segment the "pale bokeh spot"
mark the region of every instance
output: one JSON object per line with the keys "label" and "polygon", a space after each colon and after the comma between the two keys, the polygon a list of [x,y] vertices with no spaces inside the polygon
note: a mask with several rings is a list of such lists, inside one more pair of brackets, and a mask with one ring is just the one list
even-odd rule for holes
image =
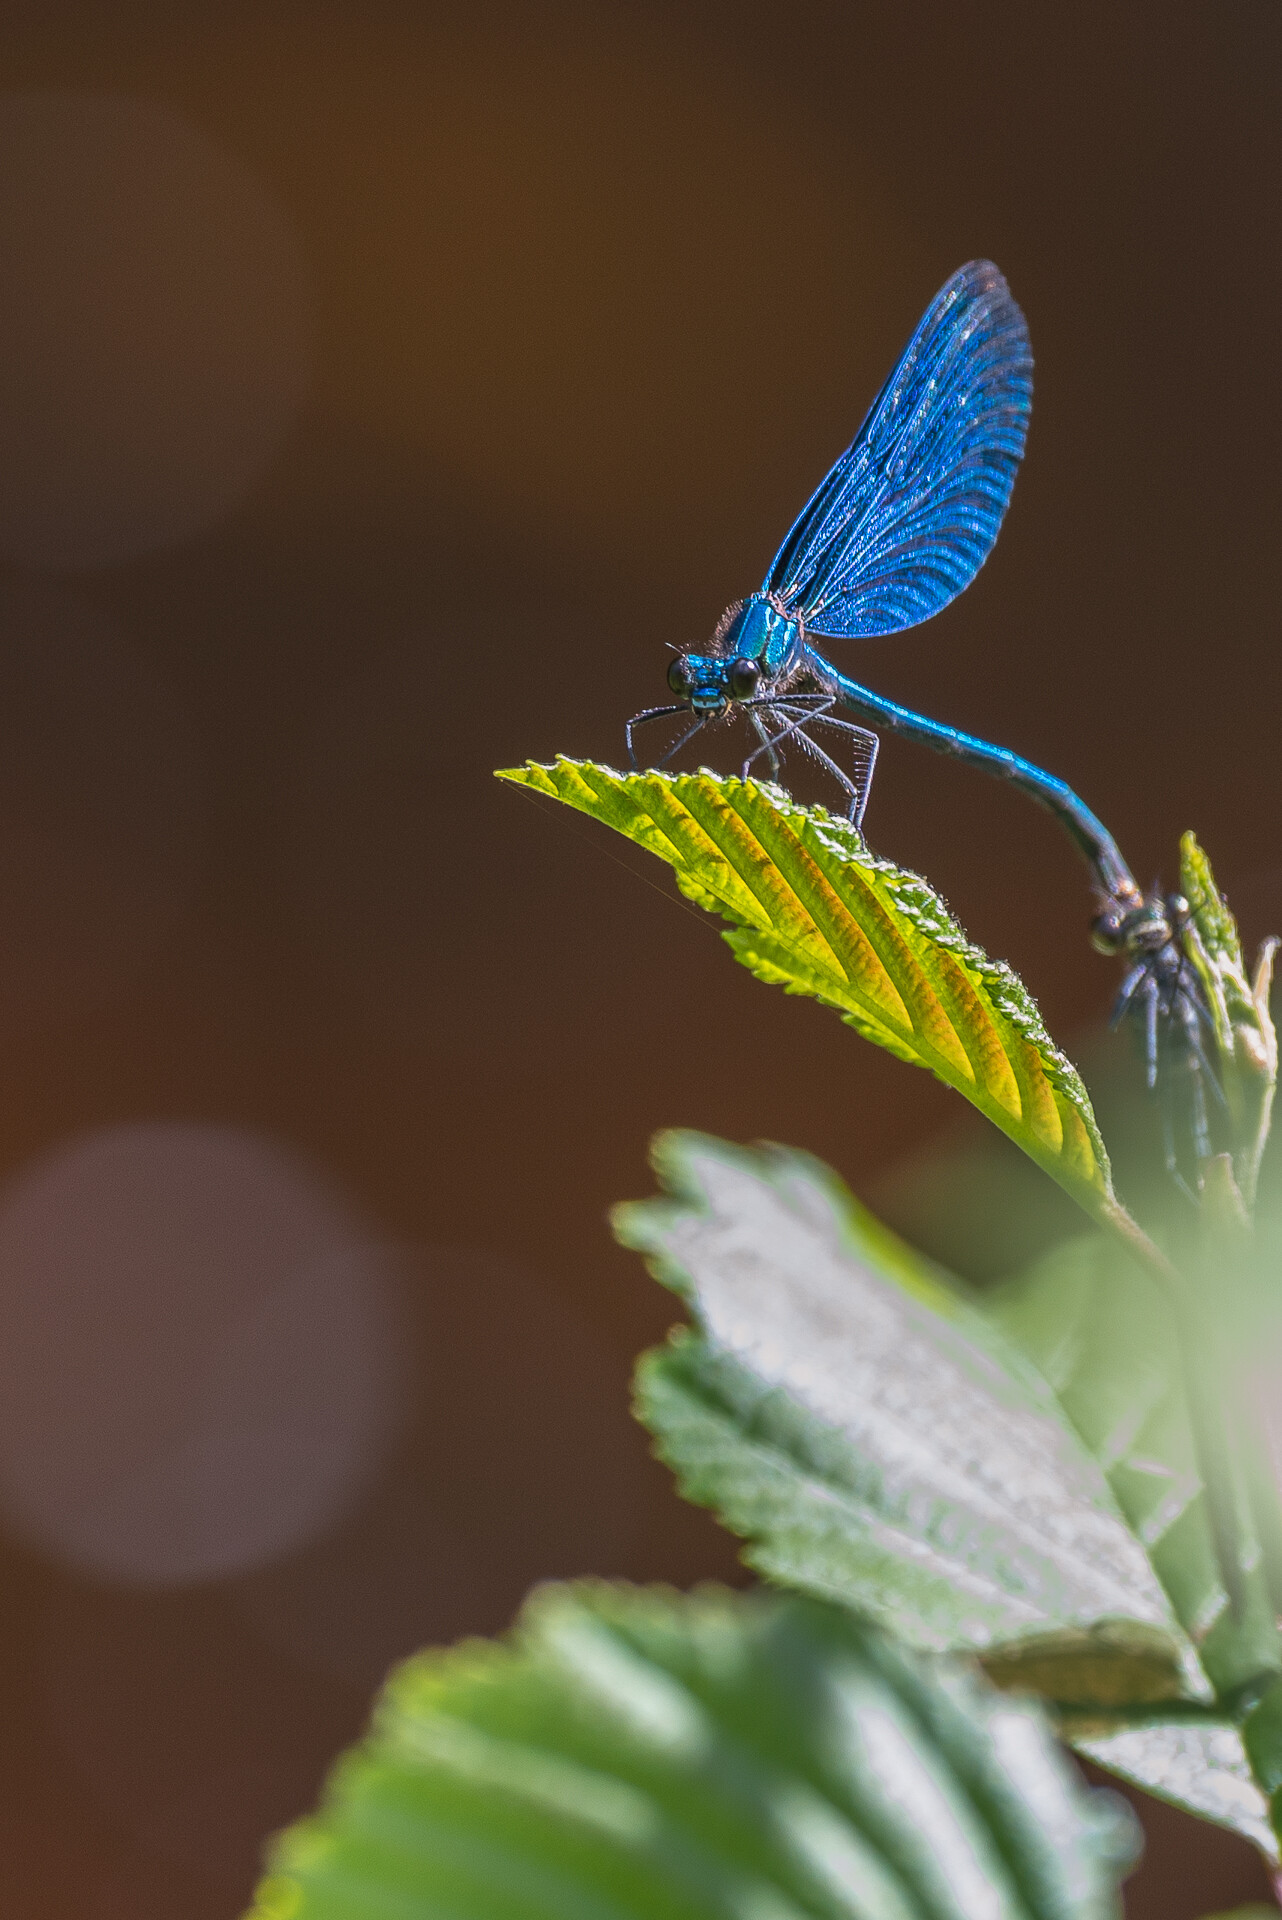
{"label": "pale bokeh spot", "polygon": [[242,1572],[303,1544],[335,1521],[370,1483],[399,1417],[401,1359],[395,1264],[329,1185],[270,1141],[224,1128],[157,1123],[118,1128],[74,1142],[17,1176],[0,1196],[0,1507],[12,1527],[70,1567],[114,1581],[163,1589]]}

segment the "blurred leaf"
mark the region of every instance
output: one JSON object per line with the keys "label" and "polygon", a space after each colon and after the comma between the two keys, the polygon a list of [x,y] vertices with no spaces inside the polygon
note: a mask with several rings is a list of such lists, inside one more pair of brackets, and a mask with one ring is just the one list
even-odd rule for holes
{"label": "blurred leaf", "polygon": [[1013,971],[972,944],[924,879],[870,854],[858,830],[848,822],[796,804],[779,788],[716,775],[629,774],[562,758],[550,767],[531,764],[498,775],[587,812],[671,864],[684,895],[735,924],[725,937],[738,959],[760,979],[833,1006],[860,1034],[904,1060],[926,1068],[966,1097],[1097,1218],[1116,1212],[1106,1152],[1077,1070],[1049,1039],[1035,1004]]}
{"label": "blurred leaf", "polygon": [[[1151,1278],[1100,1235],[1085,1235],[1056,1249],[986,1299],[986,1311],[1051,1384],[1068,1419],[1103,1468],[1119,1506],[1143,1545],[1212,1682],[1230,1698],[1277,1666],[1277,1646],[1272,1607],[1246,1500],[1239,1517],[1246,1609],[1236,1620],[1218,1574],[1187,1411],[1180,1358],[1169,1306]],[[1183,1720],[1110,1731],[1099,1720],[1066,1725],[1080,1751],[1158,1794],[1241,1831],[1276,1857],[1265,1798],[1253,1781],[1239,1730],[1227,1722],[1193,1727]]]}
{"label": "blurred leaf", "polygon": [[999,1329],[1026,1355],[1053,1389],[1064,1413],[1104,1471],[1119,1507],[1136,1533],[1218,1693],[1228,1696],[1277,1666],[1278,1652],[1271,1602],[1246,1501],[1241,1502],[1242,1582],[1248,1605],[1244,1619],[1234,1620],[1219,1576],[1189,1421],[1175,1327],[1168,1303],[1149,1275],[1101,1236],[1090,1234],[1066,1242],[986,1298],[986,1311]]}
{"label": "blurred leaf", "polygon": [[1109,1698],[1127,1690],[1115,1669],[1133,1663],[1139,1701],[1159,1690],[1205,1697],[1206,1687],[1141,1547],[1125,1524],[1099,1468],[1065,1422],[1051,1392],[984,1319],[857,1203],[830,1172],[808,1157],[778,1149],[739,1149],[700,1135],[661,1135],[654,1160],[669,1198],[633,1204],[615,1212],[618,1237],[647,1256],[657,1277],[687,1300],[699,1324],[643,1358],[638,1375],[638,1411],[688,1498],[713,1508],[746,1541],[749,1564],[785,1584],[847,1602],[924,1649],[976,1649],[1114,1619],[1137,1624],[1129,1642],[1082,1638],[1081,1677],[1071,1697],[1089,1699],[1089,1667],[1112,1663]]}
{"label": "blurred leaf", "polygon": [[835,1608],[706,1589],[692,1595],[587,1583],[536,1592],[509,1640],[420,1655],[392,1675],[368,1739],[339,1765],[320,1812],[279,1839],[253,1911],[256,1920],[725,1920],[1098,1920],[1118,1912],[1114,1885],[1132,1850],[1133,1832],[1076,1782],[1038,1716],[946,1669],[932,1671]]}

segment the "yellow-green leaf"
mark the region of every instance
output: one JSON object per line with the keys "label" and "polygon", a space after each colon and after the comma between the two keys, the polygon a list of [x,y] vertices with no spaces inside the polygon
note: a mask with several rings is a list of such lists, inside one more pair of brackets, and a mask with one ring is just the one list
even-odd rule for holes
{"label": "yellow-green leaf", "polygon": [[552,796],[605,823],[671,864],[684,895],[733,923],[726,937],[737,958],[759,978],[830,1005],[863,1036],[957,1089],[1095,1216],[1115,1209],[1107,1155],[1081,1077],[1049,1037],[1030,994],[1007,964],[992,960],[968,939],[937,894],[917,875],[871,854],[853,824],[795,803],[778,787],[712,774],[617,773],[597,764],[560,758],[554,765],[505,770],[498,776]]}

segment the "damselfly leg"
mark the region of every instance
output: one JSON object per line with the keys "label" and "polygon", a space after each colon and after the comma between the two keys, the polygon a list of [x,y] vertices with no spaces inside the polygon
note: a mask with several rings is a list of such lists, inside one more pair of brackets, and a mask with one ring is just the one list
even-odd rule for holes
{"label": "damselfly leg", "polygon": [[695,721],[667,750],[655,764],[656,769],[661,769],[692,739],[707,725],[710,715],[700,714]]}
{"label": "damselfly leg", "polygon": [[[780,758],[776,750],[780,737],[772,738],[763,722],[761,714],[756,708],[755,703],[749,714],[749,721],[761,744],[743,763],[742,778],[747,779],[754,763],[764,753],[767,758],[771,778],[777,781],[781,768]],[[777,724],[777,715],[773,709],[767,708],[766,713],[772,726]]]}
{"label": "damselfly leg", "polygon": [[[1105,951],[1120,952],[1130,963],[1113,1008],[1112,1026],[1131,1018],[1139,1023],[1147,1086],[1157,1097],[1166,1170],[1194,1205],[1200,1170],[1213,1153],[1212,1105],[1227,1111],[1226,1097],[1204,1041],[1214,1027],[1202,983],[1183,950],[1182,936],[1189,906],[1178,894],[1165,897],[1156,889],[1135,908],[1116,903],[1096,920],[1092,939]],[[1181,1141],[1192,1154],[1192,1185],[1181,1168]]]}
{"label": "damselfly leg", "polygon": [[[626,723],[625,735],[632,772],[640,771],[632,730],[641,724],[677,714],[689,714],[690,710],[688,704],[683,704],[651,709],[636,715]],[[653,764],[656,769],[664,767],[714,716],[706,713],[697,716],[692,724],[672,742],[661,757]]]}
{"label": "damselfly leg", "polygon": [[[871,788],[880,743],[878,734],[826,712],[812,716],[806,725],[819,725],[850,736],[856,749],[854,791],[855,796],[847,815],[856,826],[861,828]],[[807,747],[831,769],[840,772],[836,765],[802,729],[802,737]],[[843,784],[851,785],[842,774]]]}
{"label": "damselfly leg", "polygon": [[635,772],[640,770],[635,749],[633,734],[634,728],[642,724],[662,718],[689,711],[689,707],[683,703],[649,709],[636,714],[625,725],[625,736],[631,769]]}
{"label": "damselfly leg", "polygon": [[[755,765],[764,757],[772,780],[780,776],[782,756],[779,749],[793,739],[835,780],[847,798],[847,817],[860,826],[870,790],[878,743],[876,734],[834,714],[836,697],[828,693],[788,695],[781,697],[762,696],[737,701],[721,713],[701,713],[666,749],[653,766],[665,768],[710,720],[741,715],[749,721],[759,743],[743,762],[742,777],[749,778]],[[633,730],[647,723],[691,712],[690,704],[686,702],[644,710],[626,723],[625,733],[629,762],[634,772],[640,769]],[[853,777],[811,737],[809,728],[823,726],[844,735],[856,748]]]}
{"label": "damselfly leg", "polygon": [[[879,742],[875,734],[829,713],[836,700],[828,696],[789,696],[785,698],[743,704],[762,707],[777,732],[767,737],[754,712],[752,717],[763,743],[743,764],[743,777],[749,777],[754,762],[764,753],[768,756],[773,773],[777,771],[777,748],[792,738],[834,778],[849,798],[847,817],[857,826],[861,825],[870,790]],[[807,729],[819,724],[853,737],[862,752],[853,777],[814,740]]]}

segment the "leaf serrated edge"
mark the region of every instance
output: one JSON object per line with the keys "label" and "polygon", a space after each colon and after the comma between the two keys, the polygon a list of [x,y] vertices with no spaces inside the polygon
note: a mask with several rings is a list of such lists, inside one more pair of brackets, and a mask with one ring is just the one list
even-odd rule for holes
{"label": "leaf serrated edge", "polygon": [[[607,768],[560,758],[553,765],[504,770],[501,777],[525,784],[600,818],[672,864],[683,893],[741,923],[729,939],[734,951],[758,976],[834,1004],[848,1023],[901,1058],[926,1067],[973,1102],[1093,1214],[1105,1219],[1117,1208],[1108,1157],[1080,1076],[1050,1039],[1034,1003],[1011,969],[974,946],[926,880],[870,853],[856,827],[816,809],[801,808],[782,789],[708,773],[624,775]],[[834,909],[861,931],[877,974],[847,966],[841,941],[828,938]],[[950,1002],[960,1010],[972,997],[984,1008],[987,1036],[959,1029],[950,1018]],[[775,921],[790,899],[788,951],[769,952]],[[779,852],[807,869],[802,892],[780,873]],[[845,886],[857,888],[865,905],[862,920],[828,869],[832,862]],[[800,978],[799,947],[833,982]],[[736,867],[755,873],[761,857],[784,884],[749,881]],[[906,942],[905,920],[923,944],[921,952]],[[778,828],[788,837],[773,853],[768,841]]]}

